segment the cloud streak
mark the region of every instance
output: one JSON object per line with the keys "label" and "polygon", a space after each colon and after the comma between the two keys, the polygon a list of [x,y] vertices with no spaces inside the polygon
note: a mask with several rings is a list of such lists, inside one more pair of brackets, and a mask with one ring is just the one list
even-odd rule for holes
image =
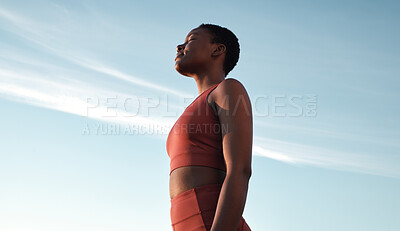
{"label": "cloud streak", "polygon": [[253,154],[259,156],[266,157],[293,165],[307,165],[330,169],[353,172],[399,178],[400,176],[400,170],[397,163],[399,162],[393,159],[389,159],[384,156],[372,155],[368,155],[364,153],[360,153],[337,151],[319,147],[300,144],[271,139],[263,137],[255,136],[254,141]]}
{"label": "cloud streak", "polygon": [[[138,125],[151,124],[163,127],[172,125],[176,119],[167,120],[163,117],[152,117],[134,114],[124,111],[120,108],[110,108],[87,99],[91,97],[105,98],[118,96],[122,98],[135,98],[136,96],[102,88],[94,83],[89,83],[73,78],[74,75],[68,76],[61,72],[69,69],[56,66],[27,57],[23,54],[19,56],[9,47],[10,56],[4,54],[0,55],[4,62],[13,63],[15,68],[8,68],[5,63],[2,68],[0,63],[0,96],[9,100],[77,115],[119,124],[134,124]],[[293,165],[306,165],[339,170],[394,177],[400,177],[400,172],[395,162],[391,162],[377,156],[369,156],[364,154],[340,152],[316,147],[276,140],[255,136],[253,154]],[[131,75],[111,67],[100,61],[91,59],[69,47],[64,45],[62,38],[64,32],[52,24],[42,24],[26,18],[0,7],[0,16],[13,26],[6,26],[9,31],[43,48],[48,52],[64,60],[89,70],[94,71],[125,82],[137,87],[144,87],[156,92],[163,92],[185,98],[189,95]],[[47,75],[33,70],[28,70],[25,66],[33,66],[46,69]],[[335,136],[339,135],[319,129],[320,134]],[[111,113],[124,116],[105,117],[103,116]],[[275,126],[283,129],[282,125],[263,124],[266,126]],[[315,132],[315,130],[302,130],[306,132]],[[86,73],[79,73],[80,77]],[[255,120],[255,123],[263,123]],[[17,68],[19,64],[21,68]]]}
{"label": "cloud streak", "polygon": [[[78,65],[121,80],[128,82],[137,86],[145,87],[155,91],[159,91],[175,95],[179,97],[189,97],[192,95],[188,93],[183,93],[170,88],[165,87],[161,85],[146,81],[141,78],[135,77],[129,74],[124,73],[96,60],[90,59],[79,53],[69,50],[60,48],[56,45],[48,45],[51,44],[58,44],[62,43],[62,39],[59,39],[54,35],[58,33],[62,35],[63,33],[59,28],[49,25],[45,26],[36,22],[27,19],[10,11],[0,8],[0,17],[2,17],[19,29],[19,30],[9,28],[10,31],[48,50],[53,54]],[[50,34],[54,38],[50,41],[42,34]]]}
{"label": "cloud streak", "polygon": [[[151,118],[147,116],[137,115],[123,109],[115,107],[116,104],[109,107],[99,103],[99,99],[116,98],[117,96],[121,98],[137,98],[136,96],[128,95],[116,92],[101,89],[94,87],[86,87],[82,88],[83,83],[67,82],[56,82],[43,78],[43,75],[37,75],[33,73],[19,73],[8,70],[0,69],[0,96],[7,99],[18,102],[36,106],[60,111],[72,114],[109,122],[125,124],[134,124],[139,125],[150,124],[157,125],[161,127],[166,126],[170,126],[174,121],[163,118]],[[138,98],[138,100],[148,100]]]}

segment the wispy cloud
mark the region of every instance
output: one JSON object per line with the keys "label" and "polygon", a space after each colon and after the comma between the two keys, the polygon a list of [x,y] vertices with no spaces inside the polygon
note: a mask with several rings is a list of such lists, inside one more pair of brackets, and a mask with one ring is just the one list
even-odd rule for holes
{"label": "wispy cloud", "polygon": [[[43,23],[38,23],[33,20],[24,18],[24,17],[8,10],[0,8],[0,18],[1,16],[16,27],[10,27],[9,30],[27,40],[35,43],[53,54],[78,65],[124,81],[128,82],[137,86],[145,87],[158,92],[163,92],[181,97],[189,97],[193,95],[189,93],[183,93],[167,87],[130,75],[116,69],[108,66],[100,61],[84,57],[81,52],[75,51],[72,49],[61,48],[55,44],[61,44],[63,32],[57,27],[49,25],[43,25]],[[45,36],[49,33],[49,37]],[[59,37],[55,36],[59,33]],[[52,39],[48,40],[50,36]]]}
{"label": "wispy cloud", "polygon": [[398,164],[399,159],[395,162],[393,158],[389,159],[383,155],[368,155],[364,153],[358,153],[332,150],[315,146],[311,146],[278,140],[271,139],[263,137],[255,136],[254,139],[254,155],[266,157],[293,165],[307,165],[331,169],[362,173],[400,178],[400,170]]}
{"label": "wispy cloud", "polygon": [[106,90],[91,86],[82,87],[84,84],[75,81],[71,82],[66,81],[58,82],[37,74],[26,72],[17,72],[8,70],[0,69],[0,96],[15,101],[40,107],[56,110],[99,120],[116,123],[141,125],[146,124],[150,124],[162,126],[167,126],[173,123],[172,119],[168,120],[161,118],[145,116],[133,114],[123,109],[99,104],[99,99],[115,98],[117,95],[121,98],[133,98],[137,97],[116,92]]}
{"label": "wispy cloud", "polygon": [[384,146],[388,146],[393,147],[400,148],[400,143],[396,140],[385,137],[382,135],[391,135],[394,137],[398,137],[400,133],[397,131],[381,131],[381,134],[376,134],[380,131],[375,130],[371,131],[366,129],[364,131],[352,132],[347,132],[335,131],[330,128],[324,128],[323,124],[315,124],[308,126],[303,126],[292,124],[288,125],[281,123],[279,123],[268,121],[255,120],[255,124],[262,127],[269,128],[284,130],[289,129],[297,133],[311,135],[316,136],[320,136],[328,138],[333,138],[339,140],[355,141]]}
{"label": "wispy cloud", "polygon": [[[117,108],[113,109],[88,100],[92,96],[103,98],[116,96],[125,97],[137,97],[132,95],[114,91],[93,82],[89,84],[71,75],[66,74],[67,67],[61,67],[20,54],[13,52],[14,47],[9,46],[7,54],[0,54],[0,97],[19,102],[69,113],[109,122],[124,124],[157,124],[161,126],[171,126],[175,119],[168,120],[162,117],[135,115]],[[105,63],[85,56],[83,51],[78,51],[70,47],[63,40],[64,31],[56,26],[49,24],[40,23],[0,7],[0,15],[9,25],[5,29],[18,36],[45,49],[50,54],[85,69],[94,71],[124,82],[136,87],[143,87],[155,92],[163,92],[181,97],[186,97],[190,95],[132,75],[109,66]],[[317,147],[298,144],[255,136],[253,154],[294,165],[307,165],[333,169],[396,177],[400,177],[400,171],[394,162],[375,156],[369,156],[364,154],[340,152]],[[302,132],[317,132],[323,135],[338,137],[339,134],[319,129],[302,128]],[[45,73],[26,68],[30,66],[46,69]],[[105,117],[110,111],[124,116]],[[276,126],[281,129],[283,125],[262,124],[266,126]],[[1,58],[5,64],[13,63],[15,65],[1,65]],[[85,76],[85,73],[77,73],[81,76]],[[263,124],[258,120],[254,122]],[[350,139],[354,137],[346,136]]]}
{"label": "wispy cloud", "polygon": [[[14,47],[2,44],[9,52],[0,56],[8,68],[12,62],[14,69],[4,68],[0,69],[0,79],[3,83],[0,90],[2,97],[19,102],[70,113],[110,122],[123,123],[134,123],[138,125],[149,124],[164,126],[173,124],[173,119],[166,119],[162,117],[134,115],[118,109],[109,108],[103,105],[96,105],[88,103],[88,98],[105,99],[115,97],[132,99],[139,98],[135,95],[106,90],[98,84],[80,81],[87,74],[80,72],[65,77],[67,68],[50,64],[30,57]],[[38,45],[52,55],[74,64],[126,82],[136,87],[146,87],[152,92],[161,92],[189,98],[192,94],[186,94],[164,86],[124,73],[96,60],[90,59],[78,52],[62,45],[64,32],[56,26],[37,22],[0,7],[0,16],[7,21],[10,26],[6,28],[12,33],[34,44]],[[32,67],[38,67],[46,71],[40,72],[26,69],[27,66]],[[148,98],[140,98],[142,106]],[[61,78],[54,78],[61,73],[65,76]],[[118,114],[121,116],[106,116],[111,114]],[[161,105],[166,104],[161,101]]]}

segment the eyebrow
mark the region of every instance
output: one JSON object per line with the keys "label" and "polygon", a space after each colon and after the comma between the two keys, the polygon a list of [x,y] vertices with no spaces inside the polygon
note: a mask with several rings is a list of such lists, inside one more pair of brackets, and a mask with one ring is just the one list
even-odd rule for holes
{"label": "eyebrow", "polygon": [[195,32],[188,34],[188,35],[185,39],[185,40],[189,37],[194,34],[199,34],[196,32]]}
{"label": "eyebrow", "polygon": [[192,32],[194,33],[191,33],[187,36],[190,37],[188,36],[195,34],[199,34],[196,32]]}

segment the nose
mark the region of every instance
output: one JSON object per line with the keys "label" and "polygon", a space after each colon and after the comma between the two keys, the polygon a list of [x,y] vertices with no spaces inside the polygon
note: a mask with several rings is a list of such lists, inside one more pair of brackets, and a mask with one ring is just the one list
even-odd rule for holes
{"label": "nose", "polygon": [[181,44],[177,46],[177,50],[178,54],[182,49],[183,51],[183,45]]}

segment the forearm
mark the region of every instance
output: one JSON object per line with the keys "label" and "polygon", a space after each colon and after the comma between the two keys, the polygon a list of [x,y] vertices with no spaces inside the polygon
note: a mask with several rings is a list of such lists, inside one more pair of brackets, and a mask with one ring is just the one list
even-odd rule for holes
{"label": "forearm", "polygon": [[247,195],[248,187],[250,176],[244,173],[239,175],[239,173],[235,175],[227,175],[221,188],[216,211],[212,226],[210,231],[236,231],[243,213],[245,205]]}

